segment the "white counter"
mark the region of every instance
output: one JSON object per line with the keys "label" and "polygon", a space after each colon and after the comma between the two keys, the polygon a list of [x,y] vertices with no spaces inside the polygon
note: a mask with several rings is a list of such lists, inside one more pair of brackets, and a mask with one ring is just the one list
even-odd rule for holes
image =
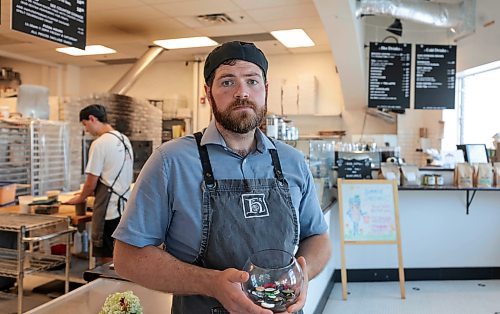
{"label": "white counter", "polygon": [[[466,191],[442,191],[416,190],[414,191],[399,191],[399,205],[403,258],[404,268],[448,268],[500,267],[500,191],[477,191],[474,199],[470,207],[469,215],[466,215]],[[362,269],[397,268],[397,247],[393,245],[346,245],[346,264],[348,269]],[[334,252],[335,268],[340,270],[340,249],[338,215],[338,204],[333,208]]]}

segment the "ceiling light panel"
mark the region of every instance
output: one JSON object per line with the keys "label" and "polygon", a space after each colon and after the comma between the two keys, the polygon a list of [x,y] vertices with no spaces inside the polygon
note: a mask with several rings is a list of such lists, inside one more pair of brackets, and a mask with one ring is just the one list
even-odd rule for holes
{"label": "ceiling light panel", "polygon": [[289,30],[284,30],[272,31],[271,34],[285,46],[288,48],[311,47],[315,45],[311,38],[306,34],[304,30],[300,29],[293,29]]}
{"label": "ceiling light panel", "polygon": [[191,37],[187,38],[179,38],[175,39],[155,40],[154,42],[155,44],[167,49],[176,49],[189,48],[202,47],[215,46],[219,44],[217,42],[207,37]]}
{"label": "ceiling light panel", "polygon": [[116,53],[116,51],[110,48],[100,45],[89,45],[91,46],[86,46],[85,50],[73,47],[57,48],[56,51],[67,54],[75,56],[85,56],[92,55],[109,54]]}

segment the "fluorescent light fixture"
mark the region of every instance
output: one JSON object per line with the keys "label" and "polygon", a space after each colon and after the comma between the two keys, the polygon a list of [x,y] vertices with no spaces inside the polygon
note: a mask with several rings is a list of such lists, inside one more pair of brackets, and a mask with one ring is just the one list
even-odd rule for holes
{"label": "fluorescent light fixture", "polygon": [[97,55],[102,54],[107,54],[116,53],[116,51],[110,48],[100,45],[91,45],[85,47],[85,50],[73,47],[57,48],[56,51],[67,54],[75,56]]}
{"label": "fluorescent light fixture", "polygon": [[215,46],[219,44],[211,39],[207,37],[191,37],[189,38],[181,38],[173,39],[155,40],[154,42],[155,44],[167,49],[174,49],[189,48],[202,47]]}
{"label": "fluorescent light fixture", "polygon": [[285,46],[288,48],[310,47],[315,45],[311,38],[306,34],[304,30],[300,29],[293,29],[289,30],[284,30],[272,31],[271,34]]}

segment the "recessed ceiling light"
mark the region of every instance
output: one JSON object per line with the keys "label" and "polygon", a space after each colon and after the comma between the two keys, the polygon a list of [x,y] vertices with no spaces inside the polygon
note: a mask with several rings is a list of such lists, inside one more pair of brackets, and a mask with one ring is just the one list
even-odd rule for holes
{"label": "recessed ceiling light", "polygon": [[189,38],[179,38],[175,39],[155,40],[154,42],[155,44],[167,49],[174,49],[189,48],[200,47],[215,46],[219,44],[211,39],[207,37],[191,37]]}
{"label": "recessed ceiling light", "polygon": [[304,30],[300,29],[292,29],[290,30],[284,30],[272,31],[271,34],[285,46],[289,48],[306,47],[310,47],[315,45],[311,38],[306,34]]}
{"label": "recessed ceiling light", "polygon": [[100,45],[91,45],[85,47],[85,50],[73,47],[57,48],[56,50],[59,52],[75,56],[97,55],[102,54],[107,54],[116,53],[116,51],[110,48]]}

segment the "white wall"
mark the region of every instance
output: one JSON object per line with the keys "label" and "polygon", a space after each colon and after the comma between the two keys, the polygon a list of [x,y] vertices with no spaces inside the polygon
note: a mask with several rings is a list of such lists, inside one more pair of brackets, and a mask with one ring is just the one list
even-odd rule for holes
{"label": "white wall", "polygon": [[500,2],[497,0],[477,0],[477,12],[476,29],[473,34],[457,41],[457,71],[459,72],[474,67],[495,61],[500,60],[500,26],[498,22],[494,23],[490,26],[484,27],[487,22],[500,20]]}
{"label": "white wall", "polygon": [[337,115],[341,113],[344,105],[340,85],[340,81],[330,52],[323,53],[284,55],[272,55],[268,56],[269,66],[268,76],[269,82],[269,90],[268,103],[269,111],[280,114],[279,109],[273,109],[281,106],[281,91],[280,87],[283,82],[297,84],[300,76],[305,75],[315,76],[317,80],[317,114],[330,115]]}
{"label": "white wall", "polygon": [[[173,96],[179,96],[184,97],[188,100],[188,104],[192,107],[193,101],[193,66],[191,62],[186,66],[185,62],[154,62],[145,70],[126,94],[129,96],[141,99],[166,99]],[[81,76],[80,95],[87,96],[93,93],[99,93],[106,92],[132,67],[132,63],[123,65],[115,65],[91,67],[83,67],[80,71]]]}
{"label": "white wall", "polygon": [[33,63],[24,61],[15,60],[8,58],[0,57],[0,63],[1,67],[9,67],[13,69],[13,71],[21,73],[21,78],[22,84],[39,85],[49,87],[49,96],[58,96],[59,90],[58,80],[59,70],[60,66],[52,66],[40,64]]}

